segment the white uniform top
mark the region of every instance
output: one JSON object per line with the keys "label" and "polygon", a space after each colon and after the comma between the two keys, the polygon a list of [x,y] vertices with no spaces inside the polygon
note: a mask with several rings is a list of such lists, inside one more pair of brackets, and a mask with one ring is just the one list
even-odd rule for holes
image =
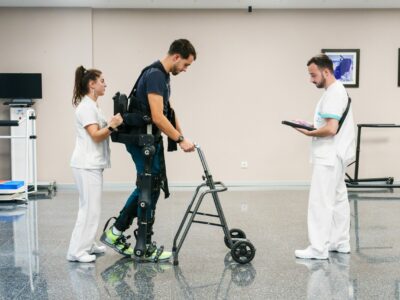
{"label": "white uniform top", "polygon": [[[352,109],[352,104],[350,108],[343,124],[338,134],[327,137],[312,137],[312,148],[311,161],[313,164],[334,165],[336,157],[340,157],[345,167],[354,160],[355,154],[355,133]],[[348,96],[344,87],[340,81],[334,81],[325,91],[317,105],[314,117],[314,127],[320,128],[326,125],[326,119],[331,118],[335,119],[339,121],[347,107],[348,100]]]}
{"label": "white uniform top", "polygon": [[87,125],[94,124],[98,124],[100,128],[106,127],[107,123],[100,109],[97,105],[96,102],[87,96],[85,96],[76,108],[75,115],[75,122],[77,135],[75,147],[71,159],[70,166],[75,168],[92,169],[102,169],[110,167],[110,155],[109,140],[108,138],[101,142],[95,143],[85,128]]}

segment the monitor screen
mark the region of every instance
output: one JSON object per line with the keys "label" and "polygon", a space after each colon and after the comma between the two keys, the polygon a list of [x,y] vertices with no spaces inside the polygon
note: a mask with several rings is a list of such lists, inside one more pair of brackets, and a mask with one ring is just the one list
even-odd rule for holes
{"label": "monitor screen", "polygon": [[0,98],[7,99],[42,99],[42,74],[38,73],[0,73]]}

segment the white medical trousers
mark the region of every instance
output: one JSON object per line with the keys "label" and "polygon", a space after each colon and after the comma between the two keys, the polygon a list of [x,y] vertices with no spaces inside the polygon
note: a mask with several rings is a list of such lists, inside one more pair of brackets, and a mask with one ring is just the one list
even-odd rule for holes
{"label": "white medical trousers", "polygon": [[77,259],[82,256],[89,254],[93,245],[95,245],[95,239],[99,224],[101,211],[101,202],[103,178],[103,169],[86,169],[72,168],[75,180],[79,193],[79,210],[75,226],[72,234],[67,256],[70,259]]}
{"label": "white medical trousers", "polygon": [[345,168],[341,159],[337,157],[333,166],[314,164],[309,197],[308,212],[308,232],[310,244],[312,249],[322,255],[327,255],[330,247],[336,248],[345,247],[349,247],[350,213],[350,209],[345,181]]}

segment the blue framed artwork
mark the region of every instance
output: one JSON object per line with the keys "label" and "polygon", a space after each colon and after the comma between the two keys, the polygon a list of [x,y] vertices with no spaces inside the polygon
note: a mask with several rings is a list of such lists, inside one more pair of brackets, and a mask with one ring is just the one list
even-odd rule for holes
{"label": "blue framed artwork", "polygon": [[398,65],[399,63],[398,68],[398,87],[400,87],[400,47],[398,50],[398,55],[399,53],[398,58]]}
{"label": "blue framed artwork", "polygon": [[359,87],[359,71],[360,53],[360,49],[322,49],[321,52],[329,56],[333,63],[334,74],[336,79],[341,81],[345,87]]}

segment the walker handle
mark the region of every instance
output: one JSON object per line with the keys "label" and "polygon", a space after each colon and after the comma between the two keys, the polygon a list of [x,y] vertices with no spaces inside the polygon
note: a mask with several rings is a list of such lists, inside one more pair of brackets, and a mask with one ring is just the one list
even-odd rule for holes
{"label": "walker handle", "polygon": [[201,149],[200,145],[198,143],[194,143],[195,147],[196,148],[201,162],[203,167],[204,173],[205,171],[206,176],[211,175],[209,172],[210,172],[203,152]]}

